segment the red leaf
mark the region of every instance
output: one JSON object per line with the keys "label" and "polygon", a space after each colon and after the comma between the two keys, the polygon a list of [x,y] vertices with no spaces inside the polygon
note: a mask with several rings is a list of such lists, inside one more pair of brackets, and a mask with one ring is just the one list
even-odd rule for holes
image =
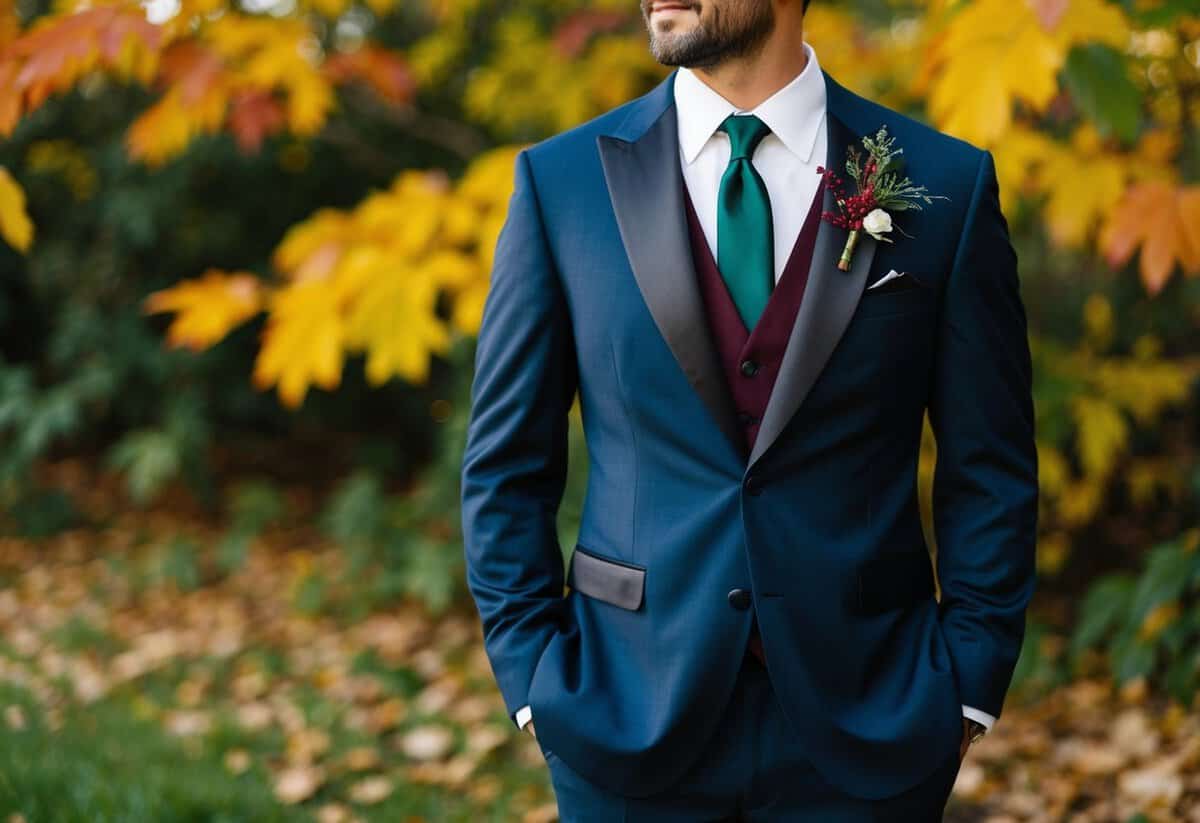
{"label": "red leaf", "polygon": [[229,119],[230,129],[233,133],[241,150],[247,153],[252,153],[258,150],[265,137],[282,131],[286,124],[286,114],[283,106],[268,91],[254,90],[243,90],[234,94],[231,100]]}

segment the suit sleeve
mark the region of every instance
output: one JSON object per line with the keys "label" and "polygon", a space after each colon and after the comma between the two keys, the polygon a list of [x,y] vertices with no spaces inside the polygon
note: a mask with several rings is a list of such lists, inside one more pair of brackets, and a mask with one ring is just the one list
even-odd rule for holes
{"label": "suit sleeve", "polygon": [[526,702],[528,689],[537,662],[558,627],[563,612],[564,562],[555,522],[566,481],[568,414],[578,382],[574,342],[565,297],[552,262],[526,149],[517,154],[514,189],[498,240],[476,348],[470,410],[461,478],[462,517],[467,584],[481,617],[486,652],[511,719]]}
{"label": "suit sleeve", "polygon": [[1038,493],[1031,360],[1024,307],[1020,296],[1016,256],[1001,209],[993,155],[984,149],[954,264],[943,294],[929,413],[938,448],[933,483],[933,518],[937,549],[937,567],[942,596],[938,614],[948,646],[962,703],[998,718],[1024,638],[1026,608],[1034,590]]}

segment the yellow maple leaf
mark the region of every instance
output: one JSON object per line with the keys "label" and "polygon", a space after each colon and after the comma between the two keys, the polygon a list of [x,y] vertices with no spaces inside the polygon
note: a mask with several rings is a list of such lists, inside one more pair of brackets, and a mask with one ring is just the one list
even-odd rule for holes
{"label": "yellow maple leaf", "polygon": [[510,197],[513,189],[516,155],[524,148],[525,144],[503,146],[489,150],[474,158],[456,186],[456,193],[482,208],[503,207]]}
{"label": "yellow maple leaf", "polygon": [[1099,363],[1090,364],[1088,375],[1091,382],[1109,399],[1129,411],[1138,423],[1145,428],[1151,428],[1168,407],[1180,405],[1187,401],[1196,375],[1195,367],[1187,367],[1183,363],[1169,360],[1148,360],[1136,357],[1111,358]]}
{"label": "yellow maple leaf", "polygon": [[1060,496],[1057,512],[1058,518],[1066,528],[1079,527],[1091,522],[1101,506],[1107,486],[1100,478],[1086,477],[1068,483]]}
{"label": "yellow maple leaf", "polygon": [[255,363],[252,379],[255,386],[261,389],[276,386],[281,402],[294,409],[302,403],[309,387],[314,384],[327,390],[335,389],[340,382],[345,331],[340,305],[330,299],[326,283],[319,281],[303,281],[291,283],[271,296],[267,325],[263,333],[263,343]]}
{"label": "yellow maple leaf", "polygon": [[162,97],[139,116],[128,128],[125,143],[129,154],[150,166],[159,166],[182,153],[193,139],[200,134],[217,132],[223,123],[228,99],[227,90],[222,86],[215,86],[194,100],[184,101],[180,86],[172,86]]}
{"label": "yellow maple leaf", "polygon": [[0,234],[10,246],[22,252],[27,252],[34,238],[34,225],[26,210],[25,192],[5,167],[0,166]]}
{"label": "yellow maple leaf", "polygon": [[1018,124],[1003,135],[994,153],[997,176],[1000,186],[1000,197],[1003,211],[1009,214],[1020,194],[1034,194],[1043,190],[1045,184],[1039,177],[1039,173],[1046,160],[1060,150],[1057,142],[1047,134]]}
{"label": "yellow maple leaf", "polygon": [[312,134],[323,125],[334,102],[332,87],[318,70],[317,55],[309,44],[312,37],[312,29],[301,19],[254,18],[230,14],[211,22],[205,32],[213,48],[224,57],[237,84],[265,91],[281,89],[288,93],[287,117],[289,127],[298,134]]}
{"label": "yellow maple leaf", "polygon": [[450,290],[459,290],[472,286],[481,280],[482,273],[475,258],[461,252],[449,249],[432,253],[424,262],[424,268],[435,282]]}
{"label": "yellow maple leaf", "polygon": [[494,254],[505,219],[505,213],[498,209],[490,213],[481,226],[478,250],[481,264],[485,271],[489,272],[489,278],[494,261]]}
{"label": "yellow maple leaf", "polygon": [[1070,148],[1060,147],[1048,156],[1040,176],[1043,186],[1050,194],[1043,216],[1056,245],[1077,248],[1082,246],[1090,230],[1109,215],[1124,193],[1127,174],[1126,165],[1121,157],[1107,150],[1092,126],[1084,124],[1073,136]]}
{"label": "yellow maple leaf", "polygon": [[454,328],[469,336],[477,336],[482,323],[482,315],[488,292],[489,285],[487,281],[482,281],[461,290],[456,294],[451,313],[451,322]]}
{"label": "yellow maple leaf", "polygon": [[283,85],[288,90],[288,103],[287,112],[289,129],[297,135],[312,135],[317,133],[324,125],[335,104],[335,97],[331,84],[311,66],[306,66],[304,70],[292,73]]}
{"label": "yellow maple leaf", "polygon": [[377,387],[396,375],[412,383],[424,383],[428,377],[431,353],[447,353],[450,341],[447,327],[434,311],[439,290],[437,281],[430,273],[419,268],[402,267],[381,254],[376,258],[375,275],[366,280],[348,315],[346,341],[348,345],[363,349],[367,353],[366,374],[369,382]]}
{"label": "yellow maple leaf", "polygon": [[1088,395],[1078,395],[1072,399],[1071,410],[1078,433],[1077,444],[1081,464],[1088,475],[1098,478],[1106,478],[1115,464],[1117,457],[1127,444],[1129,437],[1129,427],[1119,409],[1107,399]]}
{"label": "yellow maple leaf", "polygon": [[932,65],[925,73],[934,76],[929,101],[929,112],[942,129],[977,144],[992,146],[1011,126],[1013,104],[1019,100],[1042,113],[1058,91],[1057,76],[1072,46],[1088,42],[1101,42],[1123,48],[1129,35],[1129,26],[1119,7],[1104,0],[1058,0],[1053,4],[1031,0],[976,0],[956,13],[926,55]]}
{"label": "yellow maple leaf", "polygon": [[323,279],[329,276],[337,264],[345,248],[354,242],[355,224],[350,215],[333,208],[326,207],[317,210],[312,216],[289,228],[271,256],[275,268],[295,279]]}
{"label": "yellow maple leaf", "polygon": [[1055,445],[1041,441],[1036,442],[1038,461],[1038,484],[1041,491],[1048,496],[1054,497],[1061,493],[1066,487],[1071,475],[1069,464],[1065,456]]}
{"label": "yellow maple leaf", "polygon": [[1143,284],[1150,294],[1157,294],[1166,283],[1176,263],[1189,275],[1200,273],[1200,185],[1177,186],[1165,180],[1151,180],[1135,184],[1129,188],[1113,212],[1101,233],[1101,244],[1109,264],[1115,268],[1125,264],[1140,246],[1141,252],[1139,267]]}
{"label": "yellow maple leaf", "polygon": [[175,311],[176,315],[167,332],[168,346],[183,347],[196,351],[207,349],[225,337],[231,329],[258,313],[262,305],[262,290],[259,278],[251,272],[227,272],[217,269],[209,269],[200,278],[184,281],[170,288],[152,293],[144,301],[144,311],[149,314]]}
{"label": "yellow maple leaf", "polygon": [[358,237],[387,247],[401,260],[416,259],[430,252],[440,245],[442,226],[446,209],[452,195],[448,181],[444,174],[410,169],[402,172],[397,176],[389,190],[369,196],[354,211]]}
{"label": "yellow maple leaf", "polygon": [[[859,16],[830,3],[813,3],[804,16],[804,38],[820,47],[820,66],[835,77],[846,87],[864,94],[871,94],[868,82],[880,76],[872,70],[872,61],[881,57],[880,43],[871,42],[869,35],[870,30]],[[893,70],[903,65],[907,68],[907,64],[892,63]]]}

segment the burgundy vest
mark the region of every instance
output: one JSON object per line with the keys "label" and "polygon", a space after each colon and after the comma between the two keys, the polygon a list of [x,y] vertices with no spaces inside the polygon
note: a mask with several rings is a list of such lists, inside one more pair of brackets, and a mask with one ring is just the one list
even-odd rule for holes
{"label": "burgundy vest", "polygon": [[807,216],[779,279],[771,292],[767,303],[752,331],[748,332],[714,260],[686,186],[684,192],[692,254],[710,332],[715,343],[728,389],[732,395],[745,442],[745,456],[749,458],[803,296],[820,220],[824,189],[823,180],[819,185]]}
{"label": "burgundy vest", "polygon": [[[753,447],[805,289],[823,205],[824,185],[823,180],[819,185],[809,211],[783,270],[753,330],[748,332],[713,258],[686,186],[684,192],[692,254],[710,332],[717,348],[727,386],[733,398],[743,434],[747,460]],[[752,622],[747,650],[765,664],[766,660],[755,616]]]}

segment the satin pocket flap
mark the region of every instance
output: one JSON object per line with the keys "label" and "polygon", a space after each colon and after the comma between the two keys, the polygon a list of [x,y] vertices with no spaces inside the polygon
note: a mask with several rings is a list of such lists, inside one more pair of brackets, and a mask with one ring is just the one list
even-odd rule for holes
{"label": "satin pocket flap", "polygon": [[602,557],[577,545],[572,554],[566,582],[573,589],[583,594],[629,610],[637,610],[643,601],[645,568]]}

